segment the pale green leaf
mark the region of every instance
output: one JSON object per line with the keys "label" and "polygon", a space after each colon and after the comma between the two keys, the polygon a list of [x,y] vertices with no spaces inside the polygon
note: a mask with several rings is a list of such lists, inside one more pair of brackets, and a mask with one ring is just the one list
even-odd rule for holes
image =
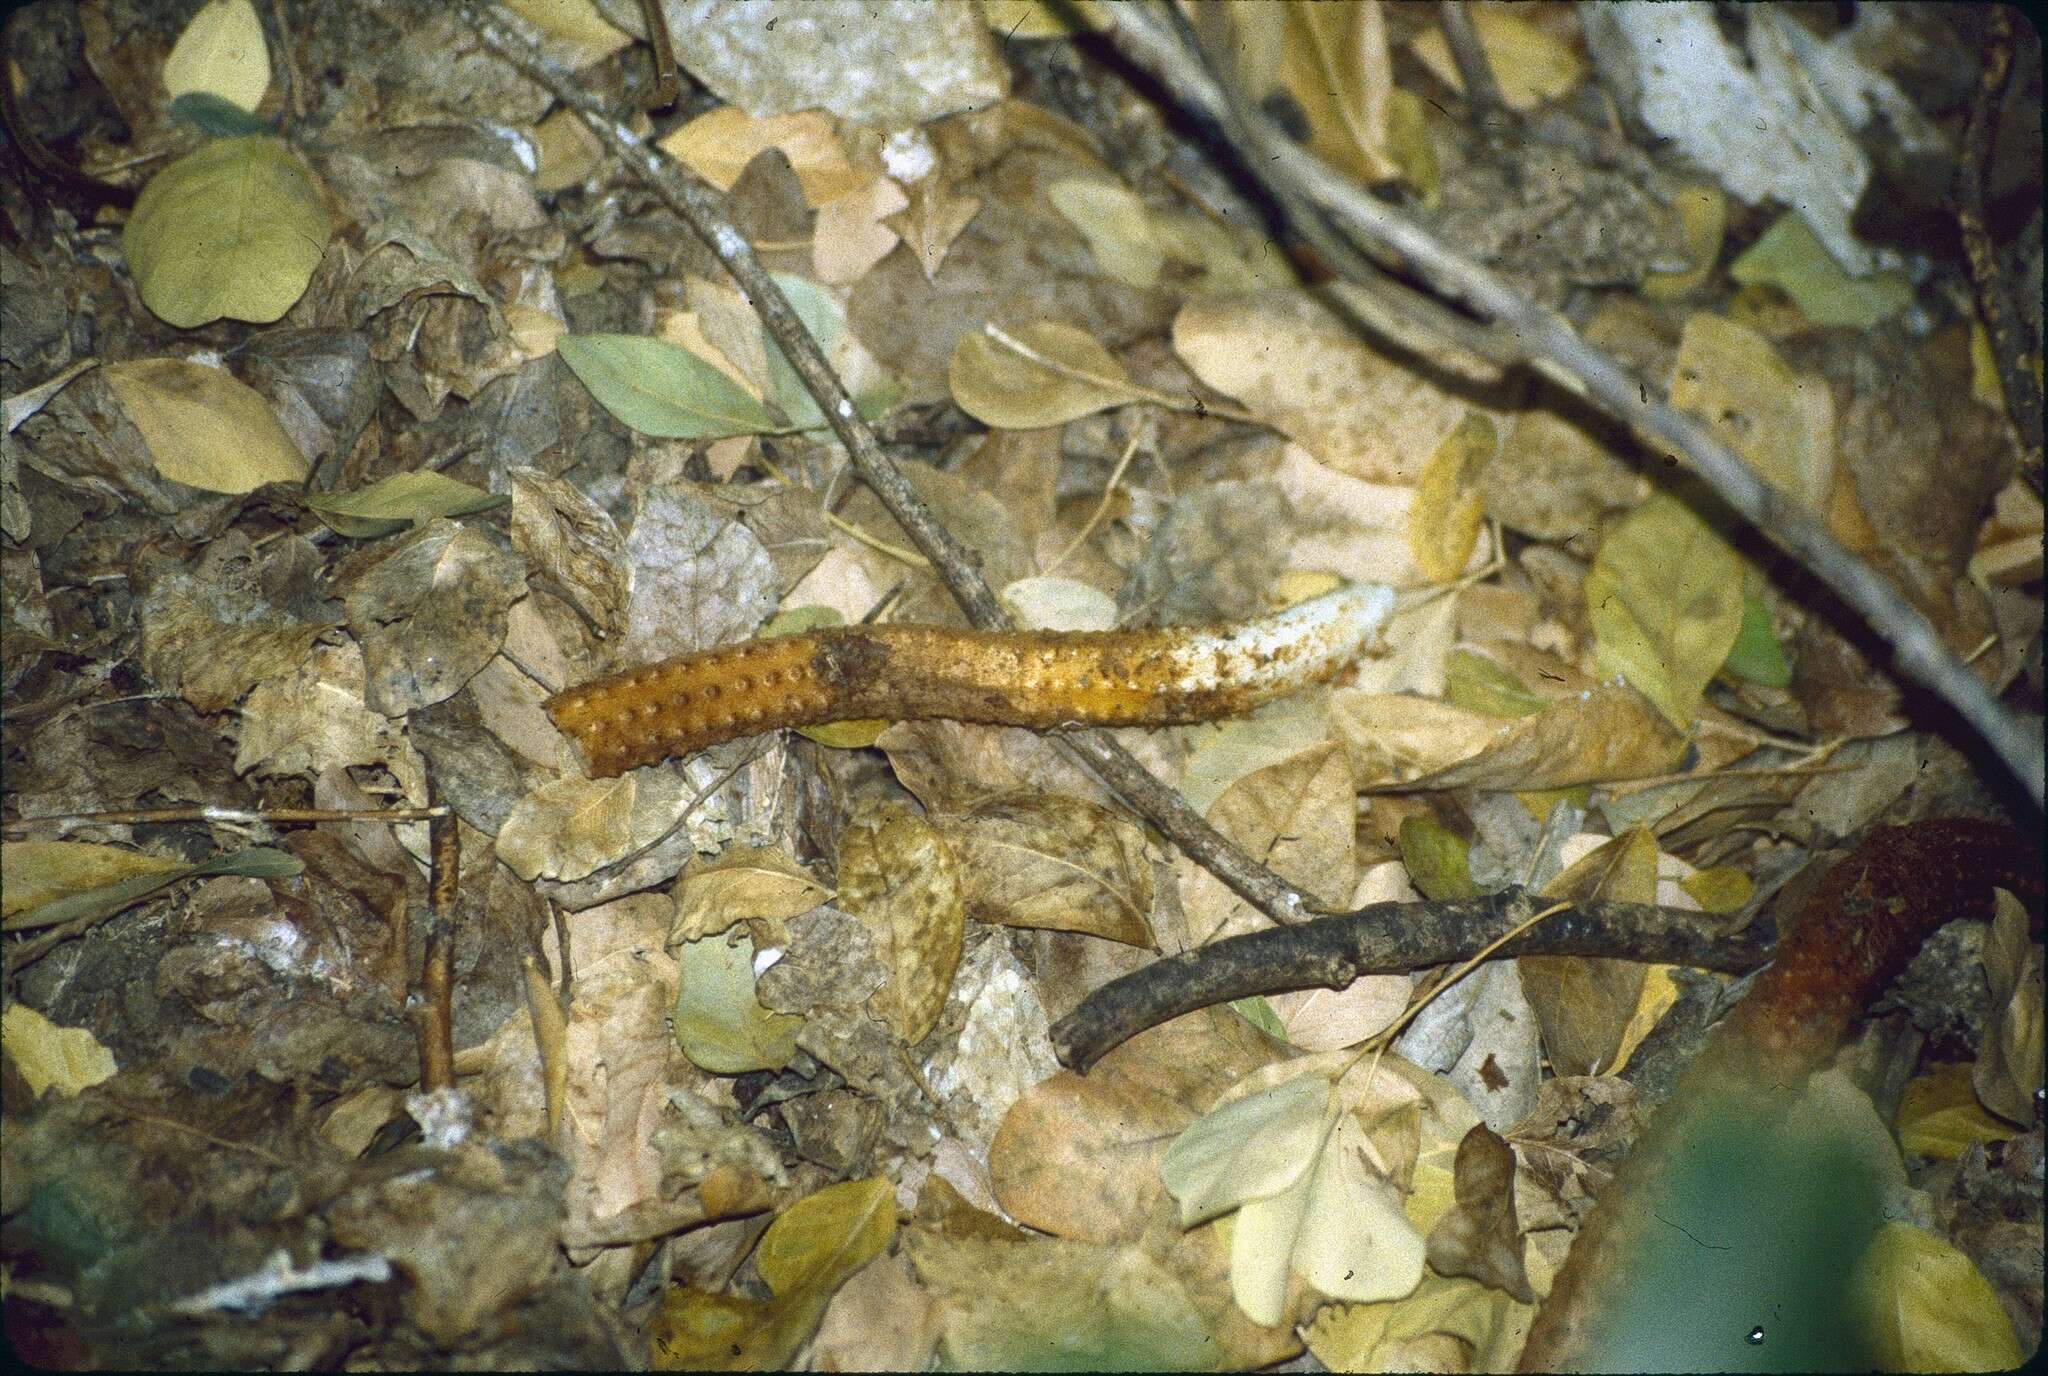
{"label": "pale green leaf", "polygon": [[161,75],[165,90],[173,99],[191,93],[206,93],[251,113],[259,107],[270,80],[270,68],[264,31],[251,0],[210,0],[188,23],[165,60]]}
{"label": "pale green leaf", "polygon": [[432,471],[401,472],[352,492],[310,494],[304,501],[337,533],[352,538],[371,538],[425,523],[439,517],[454,517],[493,508],[508,499]]}
{"label": "pale green leaf", "polygon": [[1182,1227],[1189,1227],[1252,1200],[1275,1196],[1306,1176],[1327,1124],[1333,1093],[1330,1081],[1310,1073],[1226,1104],[1199,1118],[1177,1137],[1160,1162],[1161,1179],[1179,1203]]}
{"label": "pale green leaf", "polygon": [[1744,576],[1739,556],[1699,516],[1674,496],[1660,492],[1611,526],[1583,586],[1588,616],[1595,637],[1597,661],[1604,673],[1617,673],[1652,702],[1669,721],[1682,729],[1692,721],[1709,681],[1725,661],[1741,626]]}
{"label": "pale green leaf", "polygon": [[1740,627],[1722,670],[1732,677],[1771,687],[1784,688],[1791,683],[1791,669],[1772,627],[1768,609],[1761,597],[1752,591],[1744,594]]}
{"label": "pale green leaf", "polygon": [[786,1067],[795,1051],[795,1033],[804,1020],[799,1016],[767,1012],[756,999],[752,938],[741,934],[736,941],[722,935],[683,943],[676,948],[679,978],[673,1018],[678,1043],[686,1056],[699,1067],[721,1075]]}
{"label": "pale green leaf", "polygon": [[1390,1182],[1370,1170],[1365,1153],[1366,1139],[1354,1116],[1346,1114],[1332,1134],[1317,1163],[1305,1213],[1293,1253],[1293,1269],[1326,1295],[1356,1303],[1396,1299],[1411,1293],[1422,1278],[1426,1240],[1406,1216],[1399,1194]]}
{"label": "pale green leaf", "polygon": [[288,853],[267,847],[251,847],[215,856],[203,862],[154,871],[143,869],[124,878],[81,889],[70,889],[37,905],[7,912],[4,929],[12,931],[51,926],[76,920],[107,917],[185,878],[227,875],[250,877],[288,877],[302,872],[302,862]]}
{"label": "pale green leaf", "polygon": [[318,189],[286,142],[271,135],[255,135],[213,141],[162,169],[144,188],[123,231],[123,251],[140,295],[149,309],[174,327],[193,328],[223,317],[261,324],[278,320],[302,295],[327,246],[332,227]]}
{"label": "pale green leaf", "polygon": [[1449,652],[1445,660],[1445,700],[1457,706],[1492,716],[1511,718],[1525,716],[1541,711],[1547,700],[1530,690],[1511,672],[1488,656],[1460,648]]}
{"label": "pale green leaf", "polygon": [[659,339],[623,334],[564,335],[557,343],[557,352],[600,403],[620,421],[643,434],[661,438],[720,438],[732,435],[772,433],[783,429],[761,404],[713,366],[684,349]]}
{"label": "pale green leaf", "polygon": [[1476,897],[1482,891],[1470,876],[1469,847],[1465,840],[1435,821],[1419,814],[1403,819],[1398,838],[1403,864],[1417,890],[1432,901]]}
{"label": "pale green leaf", "polygon": [[[1305,1171],[1292,1185],[1278,1194],[1246,1202],[1234,1217],[1231,1241],[1230,1276],[1234,1302],[1252,1321],[1269,1326],[1279,1324],[1284,1316],[1286,1290],[1295,1248],[1311,1197],[1312,1171]],[[1313,1167],[1314,1146],[1310,1146],[1309,1165]]]}
{"label": "pale green leaf", "polygon": [[1739,284],[1769,283],[1784,290],[1808,321],[1820,326],[1865,330],[1900,312],[1913,301],[1913,285],[1899,272],[1880,272],[1858,278],[1846,273],[1797,210],[1786,210],[1756,242],[1732,262],[1728,273]]}

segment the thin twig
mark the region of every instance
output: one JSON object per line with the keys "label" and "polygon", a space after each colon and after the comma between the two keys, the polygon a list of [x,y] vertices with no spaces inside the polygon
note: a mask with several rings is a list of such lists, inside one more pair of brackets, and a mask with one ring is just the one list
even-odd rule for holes
{"label": "thin twig", "polygon": [[449,814],[449,807],[342,809],[302,808],[237,808],[203,805],[38,815],[17,819],[4,824],[11,831],[43,823],[62,823],[68,827],[91,824],[118,824],[127,825],[172,822],[206,822],[250,825],[352,821],[414,822],[431,820]]}
{"label": "thin twig", "polygon": [[1629,425],[1645,440],[1683,455],[1722,500],[1778,548],[1815,575],[1893,647],[1897,672],[1937,693],[1977,730],[2040,809],[2044,787],[2039,741],[1950,651],[1931,622],[1873,570],[1841,545],[1815,515],[1763,480],[1700,422],[1668,405],[1663,393],[1584,340],[1559,313],[1540,307],[1293,143],[1265,117],[1217,82],[1145,4],[1105,6],[1112,39],[1127,57],[1198,114],[1221,125],[1229,140],[1246,151],[1245,167],[1286,204],[1308,200],[1363,253],[1398,261],[1440,295],[1489,321],[1497,332],[1515,342],[1529,366]]}
{"label": "thin twig", "polygon": [[2027,358],[2033,353],[1986,222],[1985,188],[2001,106],[2013,70],[2014,36],[2009,11],[2000,5],[1988,7],[1989,41],[1958,158],[1954,182],[1953,199],[1979,315],[1997,367],[2008,416],[2019,441],[2024,462],[2039,488],[2043,457],[2043,401],[2041,388]]}
{"label": "thin twig", "polygon": [[1439,0],[1438,17],[1476,123],[1491,132],[1502,129],[1512,122],[1513,116],[1477,34],[1470,8],[1461,0]]}
{"label": "thin twig", "polygon": [[[420,1087],[426,1093],[452,1088],[455,1081],[452,1019],[452,965],[453,923],[459,895],[460,844],[458,823],[452,813],[435,818],[429,825],[429,929],[418,996],[414,1008],[421,1070]],[[430,780],[430,803],[434,791]]]}
{"label": "thin twig", "polygon": [[[935,518],[885,452],[810,334],[728,216],[722,194],[654,150],[600,107],[577,76],[538,51],[525,21],[507,12],[486,9],[478,0],[459,0],[462,14],[485,43],[579,115],[614,156],[641,178],[712,250],[743,291],[842,444],[863,480],[933,565],[934,571],[976,628],[1013,629],[1013,622],[965,550]],[[1305,896],[1218,833],[1174,790],[1159,781],[1106,732],[1092,730],[1068,734],[1062,741],[1105,785],[1197,863],[1279,923],[1300,921],[1307,909]]]}

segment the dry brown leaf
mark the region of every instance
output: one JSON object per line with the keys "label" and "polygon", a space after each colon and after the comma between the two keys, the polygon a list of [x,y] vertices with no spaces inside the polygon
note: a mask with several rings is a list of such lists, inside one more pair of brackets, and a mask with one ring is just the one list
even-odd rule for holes
{"label": "dry brown leaf", "polygon": [[1470,399],[1436,385],[1406,361],[1368,346],[1338,317],[1302,290],[1203,297],[1184,306],[1173,324],[1173,343],[1178,354],[1203,382],[1242,402],[1252,412],[1301,443],[1318,460],[1341,473],[1374,482],[1412,485],[1433,452],[1473,408]]}
{"label": "dry brown leaf", "polygon": [[835,1293],[811,1346],[810,1366],[820,1371],[922,1371],[928,1369],[940,1336],[939,1308],[933,1297],[914,1279],[904,1259],[885,1254],[872,1260]]}
{"label": "dry brown leaf", "polygon": [[413,531],[391,538],[389,553],[353,583],[343,598],[352,632],[361,644],[367,668],[366,703],[389,716],[397,716],[452,697],[500,649],[506,635],[508,606],[527,591],[523,563],[481,531],[441,517]]}
{"label": "dry brown leaf", "polygon": [[355,644],[315,648],[291,674],[262,681],[248,695],[241,712],[242,730],[236,753],[235,772],[262,775],[315,775],[331,767],[380,764],[392,771],[409,803],[423,807],[427,800],[425,764],[394,722],[365,705],[363,655]]}
{"label": "dry brown leaf", "polygon": [[718,107],[678,127],[659,141],[657,145],[719,188],[730,192],[749,162],[768,148],[780,149],[789,160],[808,205],[815,209],[845,196],[876,178],[876,174],[853,166],[839,140],[834,119],[822,111],[811,110],[758,118],[731,104]]}
{"label": "dry brown leaf", "polygon": [[[1334,909],[1348,902],[1357,874],[1352,771],[1342,750],[1324,741],[1284,761],[1249,773],[1231,784],[1208,809],[1207,818],[1223,834],[1314,899]],[[1181,854],[1176,859],[1189,942],[1198,945],[1270,925],[1270,921],[1205,870]]]}
{"label": "dry brown leaf", "polygon": [[817,279],[836,286],[858,280],[895,247],[900,237],[886,222],[910,204],[899,184],[886,177],[877,177],[872,181],[818,207],[812,242],[812,265]]}
{"label": "dry brown leaf", "polygon": [[965,917],[959,862],[944,832],[909,810],[891,807],[849,827],[841,837],[839,860],[839,903],[870,932],[878,958],[889,971],[889,980],[869,998],[870,1008],[904,1044],[913,1045],[925,1038],[941,1011],[960,959]]}
{"label": "dry brown leaf", "polygon": [[928,282],[933,279],[946,259],[947,252],[981,209],[981,199],[961,193],[945,181],[943,174],[936,173],[919,180],[908,189],[908,206],[885,222],[895,229],[916,257]]}
{"label": "dry brown leaf", "polygon": [[1995,890],[1995,912],[1984,948],[1984,965],[1990,986],[1992,1022],[1972,1074],[1972,1083],[1983,1104],[2013,1122],[2027,1122],[2042,1084],[2043,1022],[2043,948],[2039,941],[2028,940],[2028,918],[2024,905],[2006,889]]}
{"label": "dry brown leaf", "polygon": [[514,467],[507,473],[511,489],[510,532],[513,548],[524,557],[535,574],[553,580],[591,622],[601,636],[615,635],[623,626],[627,592],[625,541],[611,515],[571,484],[531,467]]}
{"label": "dry brown leaf", "polygon": [[1574,410],[1570,417],[1548,410],[1532,410],[1517,417],[1513,443],[1505,446],[1476,478],[1487,515],[1516,530],[1543,541],[1591,539],[1607,512],[1636,505],[1650,495],[1651,481],[1605,442],[1606,427]]}
{"label": "dry brown leaf", "polygon": [[[1421,699],[1336,690],[1331,697],[1331,724],[1354,760],[1367,789],[1450,789],[1474,786],[1499,790],[1534,790],[1654,776],[1670,771],[1679,760],[1685,740],[1640,693],[1626,686],[1603,684],[1555,701],[1536,714],[1509,721]],[[1421,773],[1400,778],[1409,769]]]}
{"label": "dry brown leaf", "polygon": [[780,849],[732,843],[714,857],[693,859],[670,891],[677,907],[670,942],[696,941],[725,931],[737,922],[759,920],[774,922],[793,918],[832,898],[832,892],[817,882],[800,863]]}
{"label": "dry brown leaf", "polygon": [[[1291,443],[1285,447],[1271,480],[1290,502],[1297,530],[1287,542],[1286,556],[1292,569],[1326,571],[1352,582],[1374,582],[1396,587],[1418,586],[1433,581],[1418,562],[1412,537],[1421,493],[1415,486],[1358,479],[1314,458],[1301,444]],[[1483,560],[1490,551],[1490,538],[1467,547],[1473,558]]]}
{"label": "dry brown leaf", "polygon": [[[1616,1066],[1622,1041],[1644,987],[1647,967],[1638,962],[1598,957],[1527,956],[1517,962],[1525,995],[1536,1012],[1546,1052],[1559,1075],[1585,1075]],[[1657,843],[1648,831],[1638,827],[1606,843],[1558,875],[1543,891],[1545,898],[1592,899],[1653,904],[1657,899]]]}
{"label": "dry brown leaf", "polygon": [[501,828],[495,853],[522,879],[542,877],[567,882],[578,881],[661,839],[673,830],[687,801],[681,778],[674,771],[656,768],[633,771],[617,778],[593,780],[572,775],[544,784],[516,802]]}
{"label": "dry brown leaf", "polygon": [[1441,1275],[1469,1277],[1503,1290],[1523,1304],[1536,1302],[1524,1262],[1515,1204],[1516,1156],[1505,1140],[1482,1124],[1471,1129],[1459,1146],[1454,1165],[1456,1204],[1438,1220],[1428,1237],[1428,1264]]}
{"label": "dry brown leaf", "polygon": [[991,800],[959,816],[945,818],[943,826],[959,862],[963,897],[968,915],[978,921],[1083,932],[1147,949],[1156,945],[1148,919],[1153,905],[1153,873],[1142,832],[1123,815],[1083,799],[1053,795],[1035,797],[1014,795]]}
{"label": "dry brown leaf", "polygon": [[1149,1030],[1109,1052],[1085,1077],[1064,1070],[1033,1087],[1007,1112],[989,1150],[989,1168],[996,1195],[1006,1213],[1026,1225],[1065,1238],[1106,1243],[1136,1239],[1164,1198],[1157,1164],[1173,1137],[1213,1104],[1227,1086],[1284,1053],[1280,1045],[1227,1009],[1210,1008]]}
{"label": "dry brown leaf", "polygon": [[983,423],[1001,429],[1027,430],[1053,426],[1136,399],[1124,366],[1084,329],[1043,319],[998,332],[991,327],[961,336],[948,367],[948,381],[956,404]]}

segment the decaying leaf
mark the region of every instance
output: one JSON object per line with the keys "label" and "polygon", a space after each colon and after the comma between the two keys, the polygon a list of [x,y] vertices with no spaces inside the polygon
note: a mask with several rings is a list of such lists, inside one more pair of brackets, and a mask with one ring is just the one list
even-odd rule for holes
{"label": "decaying leaf", "polygon": [[2028,939],[2029,919],[2024,906],[2012,893],[2000,888],[1995,895],[1995,912],[1983,954],[1990,987],[1992,1019],[1971,1080],[1984,1104],[2012,1122],[2028,1122],[2042,1084],[2043,1036],[2043,956],[2041,943]]}
{"label": "decaying leaf", "polygon": [[1149,949],[1154,943],[1149,918],[1153,903],[1153,872],[1142,833],[1119,815],[1087,800],[1053,795],[993,800],[945,822],[945,832],[958,861],[966,914],[981,922],[1082,932]]}
{"label": "decaying leaf", "polygon": [[722,933],[737,922],[763,920],[772,922],[795,917],[832,898],[832,892],[817,882],[805,868],[783,850],[735,844],[713,857],[694,861],[678,879],[671,893],[677,906],[671,941],[688,942]]}
{"label": "decaying leaf", "polygon": [[521,878],[543,877],[567,882],[579,880],[659,840],[674,828],[688,799],[679,776],[667,769],[642,769],[611,779],[561,778],[529,792],[514,805],[498,836],[497,855]]}
{"label": "decaying leaf", "polygon": [[[1402,695],[1334,691],[1331,701],[1332,725],[1369,789],[1446,789],[1472,786],[1515,790],[1561,788],[1586,783],[1648,777],[1665,773],[1678,763],[1684,740],[1643,695],[1626,686],[1602,684],[1553,701],[1539,712],[1509,722],[1444,704]],[[1417,771],[1397,784],[1380,781]]]}
{"label": "decaying leaf", "polygon": [[450,698],[497,653],[505,639],[509,605],[527,591],[523,564],[478,527],[439,518],[394,542],[385,557],[353,583],[344,599],[351,630],[362,647],[368,673],[365,699],[369,706],[391,717]]}
{"label": "decaying leaf", "polygon": [[943,832],[907,810],[891,809],[848,829],[841,838],[839,881],[841,905],[867,928],[891,979],[870,998],[875,1013],[905,1044],[916,1044],[929,1032],[943,1005],[960,958],[965,911],[959,863],[953,847]]}
{"label": "decaying leaf", "polygon": [[609,513],[572,485],[530,468],[513,468],[508,475],[511,486],[511,538],[513,546],[536,570],[564,589],[602,635],[616,634],[623,626],[627,594],[623,536]]}
{"label": "decaying leaf", "polygon": [[1506,1141],[1483,1125],[1474,1127],[1458,1148],[1455,1170],[1456,1204],[1439,1219],[1427,1238],[1427,1262],[1440,1276],[1466,1276],[1506,1292],[1522,1304],[1536,1302],[1523,1261],[1523,1241],[1517,1222],[1514,1191],[1515,1155]]}

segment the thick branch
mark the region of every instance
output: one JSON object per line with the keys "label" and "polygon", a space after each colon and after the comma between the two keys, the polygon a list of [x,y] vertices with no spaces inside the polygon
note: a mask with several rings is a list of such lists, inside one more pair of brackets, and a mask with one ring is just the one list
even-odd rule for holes
{"label": "thick branch", "polygon": [[1283,205],[1304,197],[1368,255],[1400,262],[1445,298],[1475,312],[1516,343],[1528,365],[1596,404],[1651,442],[1683,455],[1719,496],[1767,539],[1819,578],[1893,647],[1898,672],[1936,692],[1977,729],[2040,808],[2044,789],[2040,742],[1947,647],[1932,623],[1868,566],[1840,544],[1817,517],[1764,481],[1698,422],[1670,406],[1662,393],[1581,338],[1561,315],[1537,305],[1290,141],[1274,124],[1213,78],[1198,56],[1183,46],[1147,5],[1106,6],[1114,40],[1123,54],[1199,115],[1216,123],[1247,154],[1245,165]]}
{"label": "thick branch", "polygon": [[[1237,936],[1156,962],[1097,989],[1050,1030],[1055,1052],[1061,1063],[1083,1074],[1110,1049],[1136,1034],[1187,1012],[1240,998],[1307,988],[1343,988],[1365,974],[1398,973],[1469,958],[1533,915],[1535,902],[1519,887],[1471,899],[1375,904],[1344,915]],[[1580,902],[1545,919],[1497,949],[1499,959],[1526,955],[1604,955],[1732,972],[1752,970],[1765,960],[1776,932],[1768,921],[1756,921],[1734,934],[1714,934],[1711,918],[1700,913],[1632,903]]]}

